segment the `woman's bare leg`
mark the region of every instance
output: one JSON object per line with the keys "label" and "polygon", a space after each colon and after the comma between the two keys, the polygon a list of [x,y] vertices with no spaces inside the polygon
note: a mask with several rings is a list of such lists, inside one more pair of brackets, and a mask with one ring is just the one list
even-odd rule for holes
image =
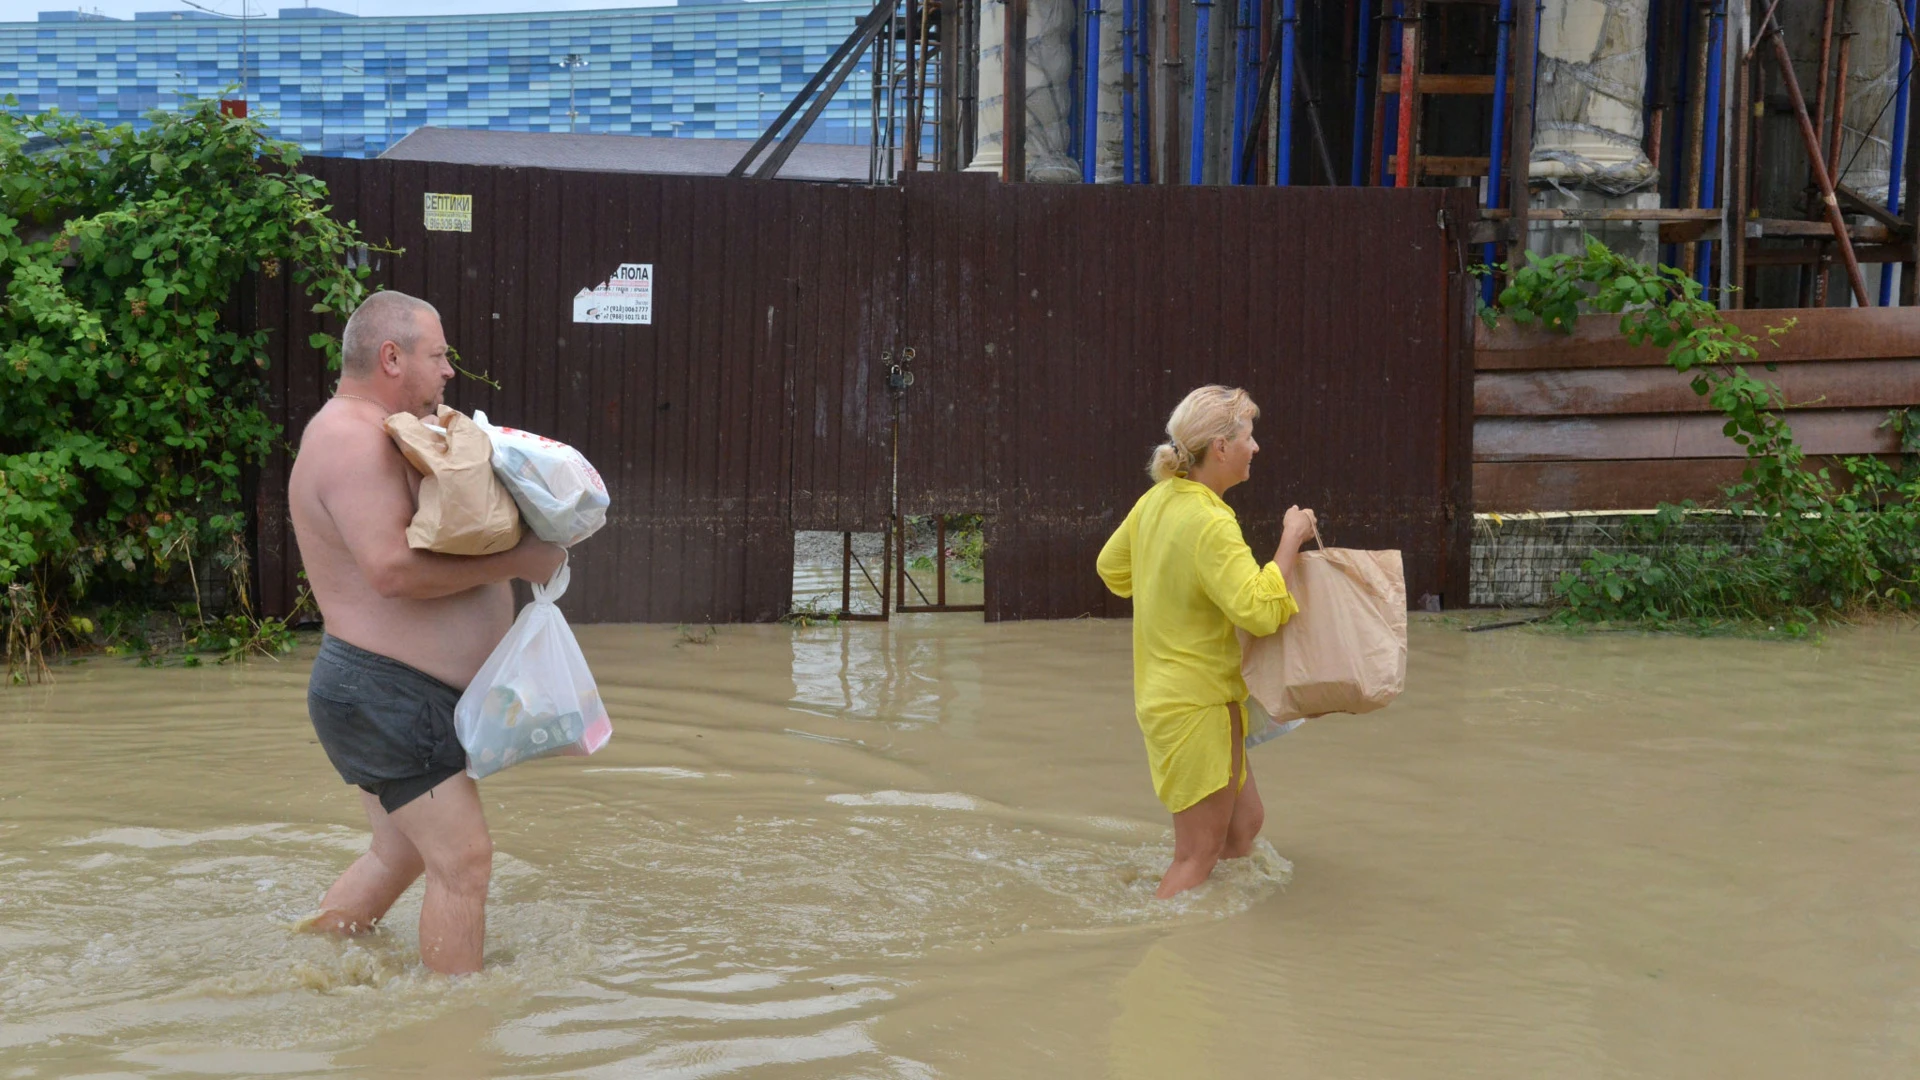
{"label": "woman's bare leg", "polygon": [[[1235,781],[1242,768],[1244,749],[1243,727],[1239,708],[1230,708],[1230,766],[1226,785],[1187,809],[1173,815],[1175,836],[1173,860],[1156,893],[1157,898],[1166,899],[1205,882],[1220,858],[1247,854],[1245,850],[1229,856],[1232,827],[1239,814],[1240,805],[1252,788],[1251,775],[1246,787],[1237,792]],[[1257,834],[1259,823],[1255,821],[1244,842],[1250,850],[1252,836]],[[1259,807],[1257,792],[1253,792],[1254,807]]]}
{"label": "woman's bare leg", "polygon": [[1156,898],[1167,899],[1206,881],[1222,853],[1235,803],[1234,794],[1230,783],[1187,809],[1173,815],[1175,839],[1173,859],[1156,892]]}
{"label": "woman's bare leg", "polygon": [[1247,779],[1234,804],[1221,857],[1223,859],[1235,859],[1249,855],[1264,823],[1264,807],[1249,763]]}

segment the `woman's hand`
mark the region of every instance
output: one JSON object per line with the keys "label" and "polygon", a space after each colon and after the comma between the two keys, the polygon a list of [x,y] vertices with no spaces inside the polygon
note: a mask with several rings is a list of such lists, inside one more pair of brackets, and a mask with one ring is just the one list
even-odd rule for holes
{"label": "woman's hand", "polygon": [[1298,538],[1296,545],[1305,543],[1305,539],[1314,535],[1317,524],[1317,517],[1312,509],[1304,509],[1296,505],[1289,508],[1284,517],[1283,524],[1283,540],[1290,536]]}
{"label": "woman's hand", "polygon": [[1293,576],[1299,550],[1306,540],[1315,534],[1316,520],[1314,512],[1295,505],[1288,509],[1283,520],[1283,533],[1273,559],[1284,580]]}

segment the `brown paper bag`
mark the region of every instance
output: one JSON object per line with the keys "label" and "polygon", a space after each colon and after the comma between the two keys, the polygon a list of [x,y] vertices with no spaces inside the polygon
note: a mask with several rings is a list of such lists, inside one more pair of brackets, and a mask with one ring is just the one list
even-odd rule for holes
{"label": "brown paper bag", "polygon": [[1278,723],[1335,713],[1366,713],[1382,708],[1399,695],[1405,684],[1407,645],[1406,591],[1400,551],[1324,548],[1302,552],[1288,586],[1300,610],[1273,635],[1256,638],[1241,630],[1242,672],[1253,699]]}
{"label": "brown paper bag", "polygon": [[443,405],[435,418],[444,435],[410,413],[396,413],[386,418],[385,427],[409,462],[422,474],[417,511],[407,531],[409,547],[456,555],[483,555],[509,550],[520,541],[521,527],[518,507],[492,469],[490,437],[467,416]]}

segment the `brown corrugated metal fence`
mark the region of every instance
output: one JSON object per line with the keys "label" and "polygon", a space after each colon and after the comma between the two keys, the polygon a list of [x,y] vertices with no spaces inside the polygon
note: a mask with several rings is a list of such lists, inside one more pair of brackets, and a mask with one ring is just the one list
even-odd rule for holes
{"label": "brown corrugated metal fence", "polygon": [[[1332,543],[1403,548],[1411,593],[1466,597],[1471,420],[1469,295],[1461,245],[1472,202],[1457,191],[1006,186],[982,177],[917,175],[899,189],[314,158],[302,166],[329,182],[336,214],[405,254],[373,255],[376,282],[434,302],[464,366],[501,384],[455,379],[449,404],[577,445],[605,475],[614,500],[608,528],[578,549],[568,612],[582,621],[754,621],[778,617],[789,603],[794,529],[882,531],[892,514],[897,416],[901,511],[988,513],[988,617],[1018,618],[1120,613],[1091,571],[1100,542],[1146,484],[1142,464],[1172,404],[1201,381],[1245,384],[1264,408],[1255,480],[1232,494],[1256,550],[1276,539],[1278,514],[1290,501],[1318,507]],[[324,325],[285,278],[260,283],[259,319],[276,330],[269,395],[293,442],[333,381],[306,338]],[[297,560],[285,509],[285,453],[262,470],[257,517],[261,594],[269,611],[285,611],[295,597]],[[653,325],[573,324],[571,298],[629,261],[655,265]],[[473,195],[473,232],[426,232],[422,212],[426,192]],[[888,390],[894,364],[915,376],[911,388]]]}
{"label": "brown corrugated metal fence", "polygon": [[990,617],[1049,617],[1127,612],[1090,571],[1092,557],[1147,484],[1144,466],[1172,406],[1196,384],[1219,382],[1247,387],[1262,408],[1253,480],[1228,493],[1258,554],[1277,543],[1279,519],[1290,502],[1317,508],[1330,544],[1403,549],[1412,597],[1447,596],[1464,605],[1470,503],[1470,298],[1451,222],[1470,221],[1471,202],[1448,190],[1010,185],[961,174],[908,175],[908,331],[915,382],[904,394],[899,450],[902,513],[989,513],[986,577]]}

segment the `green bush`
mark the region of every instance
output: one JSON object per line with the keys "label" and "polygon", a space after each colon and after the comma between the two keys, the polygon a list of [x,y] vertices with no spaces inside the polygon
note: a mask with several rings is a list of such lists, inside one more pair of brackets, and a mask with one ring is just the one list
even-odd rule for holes
{"label": "green bush", "polygon": [[[281,434],[261,405],[268,331],[248,329],[238,317],[244,281],[290,273],[317,310],[348,315],[364,294],[365,266],[350,270],[347,255],[361,244],[354,228],[327,217],[325,185],[293,171],[299,148],[267,138],[258,120],[225,117],[208,101],[149,114],[150,127],[111,126],[54,112],[30,116],[0,110],[0,461],[0,586],[7,598],[9,627],[38,623],[43,646],[64,632],[59,606],[133,595],[199,563],[231,571],[243,606],[246,571],[243,471],[261,462]],[[338,344],[322,337],[309,344],[336,356]]]}
{"label": "green bush", "polygon": [[1863,611],[1912,611],[1920,586],[1920,473],[1912,466],[1920,432],[1913,410],[1898,410],[1888,418],[1909,456],[1900,470],[1874,457],[1844,458],[1838,477],[1828,468],[1810,469],[1784,415],[1786,403],[1777,385],[1749,372],[1747,365],[1762,362],[1761,349],[1793,326],[1769,327],[1764,341],[1728,323],[1685,272],[1624,259],[1590,238],[1581,255],[1561,254],[1525,263],[1483,316],[1491,326],[1499,316],[1569,334],[1582,312],[1618,315],[1622,332],[1633,344],[1666,349],[1669,364],[1725,417],[1724,433],[1745,449],[1747,462],[1740,481],[1727,490],[1726,508],[1759,521],[1758,535],[1748,544],[1688,542],[1679,532],[1689,507],[1666,506],[1634,530],[1638,553],[1596,552],[1556,585],[1566,621],[1628,623],[1667,628],[1705,629],[1756,622],[1797,635],[1819,621]]}

